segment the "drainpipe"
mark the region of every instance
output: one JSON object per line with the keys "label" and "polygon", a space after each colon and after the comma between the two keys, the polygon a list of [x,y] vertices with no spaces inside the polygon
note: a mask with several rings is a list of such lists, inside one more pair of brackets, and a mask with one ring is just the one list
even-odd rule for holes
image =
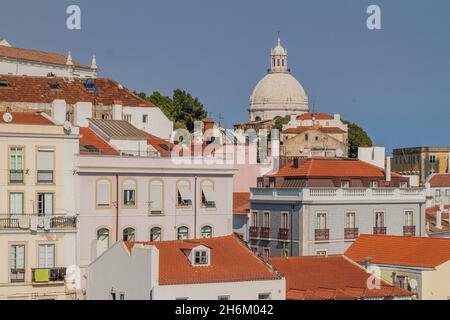
{"label": "drainpipe", "polygon": [[290,256],[293,256],[293,221],[294,211],[295,205],[292,205],[291,215],[290,222],[290,236],[291,240],[290,251]]}
{"label": "drainpipe", "polygon": [[194,239],[197,239],[197,181],[198,177],[196,175],[194,178]]}
{"label": "drainpipe", "polygon": [[116,174],[116,238],[116,243],[118,240],[118,234],[119,228],[118,224],[119,220],[119,181],[118,174]]}

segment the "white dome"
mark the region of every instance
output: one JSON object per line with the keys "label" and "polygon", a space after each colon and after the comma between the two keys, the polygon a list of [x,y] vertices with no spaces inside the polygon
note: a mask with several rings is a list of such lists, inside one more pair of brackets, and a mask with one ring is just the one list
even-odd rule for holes
{"label": "white dome", "polygon": [[260,119],[263,120],[270,120],[277,116],[284,116],[294,114],[300,114],[308,111],[308,99],[304,89],[300,83],[291,75],[289,73],[277,72],[273,72],[266,75],[256,86],[250,98],[249,109],[252,120]]}

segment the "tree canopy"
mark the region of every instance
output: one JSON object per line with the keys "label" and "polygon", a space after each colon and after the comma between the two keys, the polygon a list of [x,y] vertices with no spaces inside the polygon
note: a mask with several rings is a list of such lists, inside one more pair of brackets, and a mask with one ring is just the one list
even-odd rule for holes
{"label": "tree canopy", "polygon": [[345,120],[341,120],[348,125],[348,133],[349,155],[350,158],[358,158],[358,147],[370,147],[373,145],[372,141],[370,137],[365,130],[356,124]]}
{"label": "tree canopy", "polygon": [[204,105],[200,102],[198,98],[194,97],[189,93],[180,89],[176,89],[173,93],[172,97],[164,96],[156,90],[149,97],[145,92],[136,93],[138,96],[160,107],[163,112],[170,120],[174,121],[176,128],[185,128],[191,132],[194,130],[194,121],[203,119],[207,117],[207,112],[204,107]]}

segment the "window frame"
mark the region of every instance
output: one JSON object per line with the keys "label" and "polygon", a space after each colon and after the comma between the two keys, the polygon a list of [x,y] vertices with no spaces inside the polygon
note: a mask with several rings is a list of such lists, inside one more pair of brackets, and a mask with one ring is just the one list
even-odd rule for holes
{"label": "window frame", "polygon": [[[131,226],[127,226],[122,229],[122,240],[125,242],[135,242],[137,237],[137,232],[135,227]],[[132,240],[125,240],[125,231],[128,230],[133,230],[133,235],[134,239]]]}
{"label": "window frame", "polygon": [[[96,201],[95,206],[96,204],[96,209],[110,209],[112,206],[112,183],[111,179],[105,177],[101,177],[96,180],[95,191],[96,196],[95,201]],[[108,182],[108,189],[109,200],[109,204],[105,205],[103,204],[99,204],[99,185],[101,181],[105,181]]]}
{"label": "window frame", "polygon": [[[122,190],[121,194],[122,198],[121,200],[122,204],[122,208],[137,208],[138,198],[138,184],[135,178],[126,178],[122,180],[121,185]],[[134,191],[134,203],[132,204],[127,204],[125,201],[126,190],[127,191]],[[134,184],[134,190],[132,189],[125,189],[125,185],[127,181],[132,181]]]}
{"label": "window frame", "polygon": [[[165,197],[164,192],[164,181],[160,178],[153,178],[149,180],[149,215],[151,216],[160,215],[164,215],[164,201]],[[160,183],[161,191],[161,210],[152,210],[152,203],[153,199],[152,194],[152,183],[153,183],[156,182]]]}

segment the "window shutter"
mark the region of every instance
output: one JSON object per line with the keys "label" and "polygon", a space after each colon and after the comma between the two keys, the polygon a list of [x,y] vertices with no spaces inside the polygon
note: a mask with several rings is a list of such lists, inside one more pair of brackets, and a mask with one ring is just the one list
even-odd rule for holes
{"label": "window shutter", "polygon": [[52,150],[38,150],[37,162],[37,166],[38,170],[47,171],[53,171],[54,169],[54,151]]}
{"label": "window shutter", "polygon": [[97,186],[97,204],[100,205],[109,205],[110,203],[110,182],[106,180],[99,180]]}
{"label": "window shutter", "polygon": [[161,181],[153,181],[151,182],[150,191],[150,211],[158,211],[162,212],[163,194],[163,185]]}
{"label": "window shutter", "polygon": [[49,193],[46,193],[44,196],[45,206],[45,210],[44,214],[53,214],[53,194]]}
{"label": "window shutter", "polygon": [[202,184],[202,190],[207,202],[215,202],[216,200],[215,194],[214,192],[212,183],[208,182]]}
{"label": "window shutter", "polygon": [[189,189],[189,185],[187,182],[183,181],[178,184],[178,189],[181,196],[182,200],[186,201],[188,200],[192,200],[191,193]]}
{"label": "window shutter", "polygon": [[10,196],[10,214],[13,215],[18,215],[23,214],[23,194],[21,193],[11,193]]}

